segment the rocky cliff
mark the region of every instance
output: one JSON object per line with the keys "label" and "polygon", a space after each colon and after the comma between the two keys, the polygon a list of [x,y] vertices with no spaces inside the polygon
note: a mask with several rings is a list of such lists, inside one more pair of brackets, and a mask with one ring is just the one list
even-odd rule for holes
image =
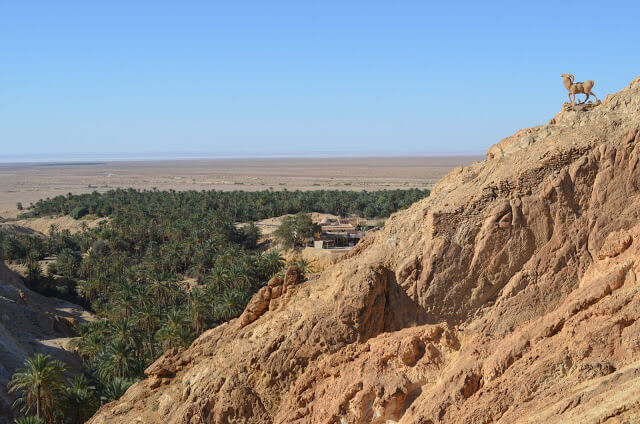
{"label": "rocky cliff", "polygon": [[640,124],[640,78],[601,105],[561,112],[547,125],[520,131],[489,149],[486,161],[452,171],[435,187],[432,196],[393,216],[383,230],[371,235],[352,254],[314,280],[291,286],[278,298],[260,297],[262,315],[248,324],[237,319],[205,333],[185,351],[169,351],[146,371],[150,378],[132,386],[121,400],[102,407],[90,423],[423,423],[623,423],[640,421]]}
{"label": "rocky cliff", "polygon": [[12,414],[11,405],[13,399],[6,393],[6,386],[16,369],[23,366],[25,359],[35,353],[49,354],[56,359],[66,362],[72,370],[77,369],[80,364],[79,358],[67,349],[67,344],[74,331],[74,323],[92,319],[91,315],[79,306],[59,299],[44,297],[28,289],[23,283],[19,275],[7,268],[2,259],[2,253],[0,249],[0,423],[11,422],[10,418]]}

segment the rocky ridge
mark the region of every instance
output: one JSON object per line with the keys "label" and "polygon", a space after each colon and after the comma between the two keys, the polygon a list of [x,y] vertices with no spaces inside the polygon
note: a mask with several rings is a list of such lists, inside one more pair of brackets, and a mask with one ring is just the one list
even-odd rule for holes
{"label": "rocky ridge", "polygon": [[287,287],[287,293],[265,307],[264,293],[251,302],[261,310],[203,333],[186,351],[170,350],[147,370],[149,378],[132,386],[121,399],[102,408],[90,422],[94,424],[121,423],[493,423],[631,423],[640,420],[640,133],[640,81],[639,77],[626,88],[592,108],[560,111],[548,125],[522,130],[488,149],[487,160],[453,171],[437,184],[430,197],[391,217],[383,230],[372,234],[340,262],[313,280]]}

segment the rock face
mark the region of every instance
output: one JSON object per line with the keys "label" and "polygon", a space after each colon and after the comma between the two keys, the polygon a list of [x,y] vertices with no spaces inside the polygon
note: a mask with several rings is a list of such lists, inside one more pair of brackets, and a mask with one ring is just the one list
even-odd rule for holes
{"label": "rock face", "polygon": [[80,361],[72,352],[66,350],[68,341],[74,334],[74,324],[80,321],[90,320],[93,316],[80,307],[59,299],[44,297],[28,289],[23,283],[18,274],[8,269],[2,260],[2,254],[0,250],[0,422],[13,422],[10,418],[12,413],[11,406],[12,400],[6,392],[6,386],[16,369],[22,367],[25,359],[35,353],[49,354],[56,359],[67,362],[72,370],[78,368]]}
{"label": "rock face", "polygon": [[151,367],[171,371],[147,372],[152,378],[133,385],[119,401],[102,407],[90,423],[423,423],[632,423],[640,418],[640,81],[636,79],[629,87],[588,109],[561,111],[549,125],[521,131],[489,149],[486,161],[453,171],[438,184],[430,197],[395,215],[363,245],[314,280],[288,286],[286,294],[264,306],[278,284],[269,285],[248,310],[256,319],[238,319],[204,333],[188,350],[168,352]]}
{"label": "rock face", "polygon": [[243,313],[239,318],[241,327],[245,327],[250,323],[256,320],[268,310],[277,308],[279,303],[276,300],[287,293],[290,287],[294,286],[299,282],[301,275],[300,270],[294,266],[290,266],[287,270],[283,279],[277,276],[272,278],[265,287],[261,288],[252,298],[249,302]]}

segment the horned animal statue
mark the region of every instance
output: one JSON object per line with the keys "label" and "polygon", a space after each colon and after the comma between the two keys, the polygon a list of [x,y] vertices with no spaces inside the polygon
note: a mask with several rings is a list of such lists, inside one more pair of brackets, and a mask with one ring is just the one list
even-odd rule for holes
{"label": "horned animal statue", "polygon": [[571,74],[561,74],[565,88],[569,91],[568,96],[570,101],[572,105],[575,105],[576,94],[586,94],[586,99],[582,102],[578,104],[586,103],[592,94],[596,99],[596,101],[599,101],[596,95],[591,90],[594,85],[594,80],[587,80],[584,82],[580,82],[574,83],[575,76]]}

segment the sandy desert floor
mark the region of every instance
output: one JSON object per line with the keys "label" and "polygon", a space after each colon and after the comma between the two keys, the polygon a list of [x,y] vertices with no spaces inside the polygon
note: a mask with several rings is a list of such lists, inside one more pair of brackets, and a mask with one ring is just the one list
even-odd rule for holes
{"label": "sandy desert floor", "polygon": [[308,190],[326,189],[363,190],[417,188],[429,188],[454,167],[467,165],[483,158],[479,156],[432,156],[428,157],[358,158],[228,159],[160,161],[29,164],[0,164],[0,217],[16,216],[16,202],[21,202],[25,207],[39,199],[69,193],[102,192],[117,188],[193,190],[263,190],[267,189]]}

